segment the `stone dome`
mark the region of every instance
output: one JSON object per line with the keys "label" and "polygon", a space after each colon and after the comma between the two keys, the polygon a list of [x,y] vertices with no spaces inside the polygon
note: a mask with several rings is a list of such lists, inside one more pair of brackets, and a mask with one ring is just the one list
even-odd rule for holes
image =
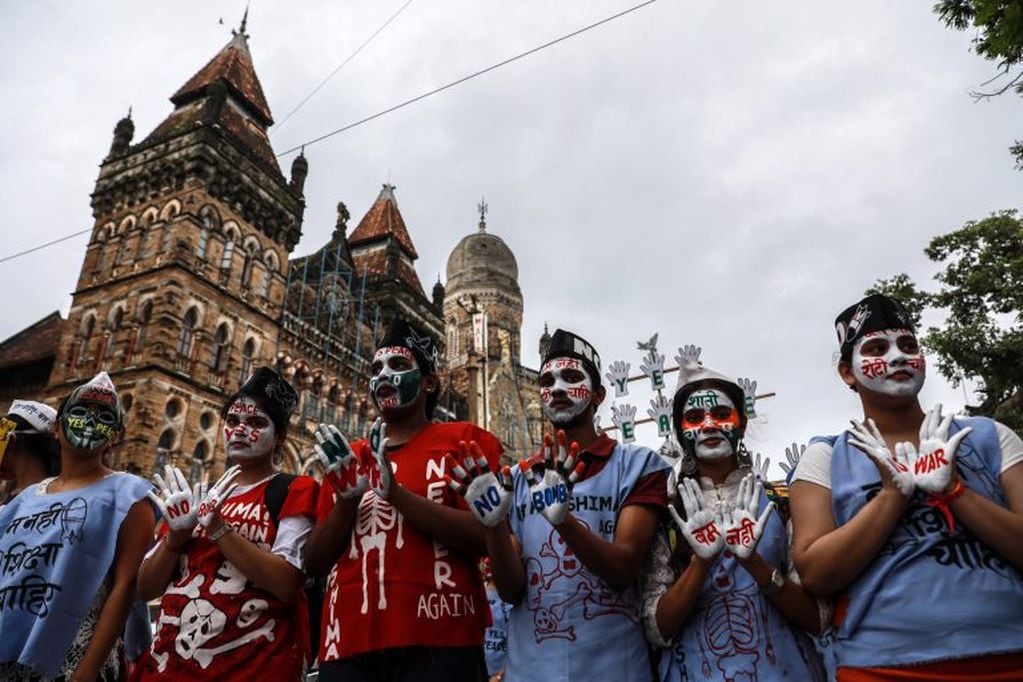
{"label": "stone dome", "polygon": [[518,267],[514,254],[500,237],[482,230],[465,237],[458,243],[449,256],[446,272],[447,276],[446,288],[448,293],[480,287],[493,287],[506,288],[518,292]]}

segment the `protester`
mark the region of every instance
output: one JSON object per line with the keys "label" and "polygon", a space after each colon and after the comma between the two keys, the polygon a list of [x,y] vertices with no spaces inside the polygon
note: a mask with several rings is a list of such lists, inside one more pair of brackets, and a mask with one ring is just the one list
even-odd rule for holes
{"label": "protester", "polygon": [[302,588],[305,581],[302,565],[303,548],[313,523],[318,486],[312,478],[277,473],[275,464],[287,438],[289,418],[299,399],[293,388],[271,368],[258,368],[223,408],[225,456],[230,467],[212,487],[204,482],[191,487],[180,469],[168,466],[156,480],[160,497],[153,496],[165,513],[167,524],[158,543],[142,565],[139,575],[139,595],[146,600],[162,596],[153,647],[137,666],[133,680],[299,680],[303,672],[308,646],[308,612]]}
{"label": "protester", "polygon": [[134,475],[108,470],[103,463],[104,454],[119,441],[123,427],[123,411],[115,386],[104,371],[72,391],[59,410],[54,430],[60,453],[60,474],[28,486],[0,511],[0,556],[4,557],[0,578],[0,679],[18,681],[49,679],[114,681],[123,673],[119,639],[135,596],[138,567],[151,540],[155,521],[153,508],[145,498],[150,484]]}
{"label": "protester", "polygon": [[651,554],[650,567],[644,581],[644,619],[649,640],[657,647],[668,647],[659,660],[659,678],[665,682],[696,679],[824,680],[824,672],[811,643],[797,628],[816,633],[822,628],[817,603],[788,573],[788,543],[784,520],[777,514],[742,444],[750,404],[739,383],[699,364],[700,348],[685,346],[678,355],[679,375],[673,401],[673,428],[683,451],[677,486],[685,517],[669,506],[676,528],[671,534],[673,544],[659,537]]}
{"label": "protester", "polygon": [[846,433],[812,440],[796,466],[790,490],[795,536],[795,561],[806,586],[818,595],[838,597],[835,620],[838,680],[1014,680],[1023,677],[1023,483],[1023,442],[1008,428],[987,418],[943,418],[939,404],[925,415],[917,398],[925,379],[925,362],[909,314],[902,305],[887,296],[871,295],[846,309],[835,319],[840,347],[839,376],[859,397],[865,418]]}
{"label": "protester", "polygon": [[[0,459],[0,478],[9,482],[8,494],[2,503],[8,502],[25,488],[59,473],[60,449],[54,434],[54,424],[56,420],[56,410],[45,404],[28,400],[14,400],[0,424]],[[3,420],[9,422],[5,426]]]}
{"label": "protester", "polygon": [[444,455],[458,450],[460,443],[472,442],[485,460],[495,467],[501,452],[500,443],[489,433],[467,422],[431,423],[439,389],[436,341],[404,320],[396,319],[374,354],[369,385],[371,396],[382,417],[367,441],[348,444],[337,429],[321,425],[319,450],[328,469],[318,504],[318,523],[307,546],[306,565],[310,575],[330,573],[324,607],[319,678],[321,682],[344,681],[436,680],[476,682],[487,678],[482,644],[490,616],[477,561],[485,549],[483,532],[459,497],[446,487]]}
{"label": "protester", "polygon": [[537,680],[650,680],[650,662],[641,624],[637,582],[666,500],[666,464],[649,448],[618,443],[594,429],[594,414],[606,395],[600,379],[600,357],[586,340],[560,329],[554,334],[539,374],[544,415],[558,431],[556,440],[547,436],[543,453],[520,465],[521,475],[512,476],[508,470],[496,476],[470,446],[461,453],[464,467],[452,465],[453,487],[463,493],[479,522],[486,527],[486,541],[495,583],[502,599],[514,605],[508,617],[508,652],[505,681]]}

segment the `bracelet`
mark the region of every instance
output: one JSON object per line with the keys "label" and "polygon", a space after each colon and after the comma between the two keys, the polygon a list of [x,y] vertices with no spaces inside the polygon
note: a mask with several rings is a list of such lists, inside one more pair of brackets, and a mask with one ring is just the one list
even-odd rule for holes
{"label": "bracelet", "polygon": [[219,541],[224,535],[233,530],[229,524],[225,523],[220,527],[208,536],[213,541]]}
{"label": "bracelet", "polygon": [[956,483],[950,492],[942,494],[931,494],[924,503],[928,506],[937,508],[943,515],[949,526],[950,532],[955,532],[955,526],[954,518],[949,507],[950,504],[964,494],[967,488],[962,482],[961,479],[957,479]]}

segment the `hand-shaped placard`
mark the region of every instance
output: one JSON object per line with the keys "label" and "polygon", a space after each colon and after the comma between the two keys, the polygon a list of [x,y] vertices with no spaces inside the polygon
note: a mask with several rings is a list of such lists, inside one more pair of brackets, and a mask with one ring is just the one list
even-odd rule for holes
{"label": "hand-shaped placard", "polygon": [[740,482],[738,493],[734,505],[728,505],[723,511],[723,519],[725,544],[740,562],[750,558],[761,538],[768,518],[773,510],[773,505],[769,503],[757,519],[756,516],[763,487],[760,481],[755,479],[754,474],[748,474]]}
{"label": "hand-shaped placard", "polygon": [[620,406],[612,406],[612,421],[618,428],[622,436],[622,443],[630,443],[635,441],[635,426],[636,406],[625,404]]}
{"label": "hand-shaped placard", "polygon": [[848,432],[848,441],[866,453],[874,462],[882,476],[882,481],[890,479],[902,495],[907,498],[911,497],[915,489],[914,479],[904,452],[900,448],[896,448],[896,455],[892,454],[888,448],[881,433],[872,419],[868,419],[865,424],[852,421],[852,427]]}
{"label": "hand-shaped placard", "polygon": [[199,524],[208,529],[214,522],[219,520],[220,514],[220,508],[235,486],[231,483],[241,472],[240,465],[234,465],[226,470],[213,486],[209,487],[205,481],[199,485],[201,498],[197,514]]}
{"label": "hand-shaped placard", "polygon": [[785,454],[787,462],[780,463],[780,466],[787,476],[795,469],[807,447],[804,443],[801,445],[793,442],[791,446],[785,448]]}
{"label": "hand-shaped placard", "polygon": [[646,356],[644,356],[640,369],[647,375],[651,382],[651,388],[654,390],[661,390],[665,386],[663,369],[665,356],[656,352],[656,350],[650,350]]}
{"label": "hand-shaped placard", "polygon": [[485,526],[494,527],[505,519],[513,499],[513,481],[510,468],[506,466],[496,474],[492,472],[485,456],[475,441],[467,443],[463,441],[459,443],[461,460],[465,465],[459,464],[450,454],[445,457],[447,470],[452,473],[443,475],[451,488],[465,499],[473,515]]}
{"label": "hand-shaped placard", "polygon": [[614,389],[614,398],[620,398],[628,395],[629,371],[631,367],[630,363],[622,361],[612,361],[608,367],[609,371],[605,373],[605,377],[609,380]]}
{"label": "hand-shaped placard", "polygon": [[948,435],[953,418],[952,414],[942,418],[942,406],[938,403],[926,416],[920,429],[920,449],[919,454],[911,442],[900,443],[905,452],[912,470],[915,486],[928,494],[944,494],[954,487],[956,479],[956,452],[962,440],[972,431],[972,427],[966,427],[960,430],[950,439]]}
{"label": "hand-shaped placard", "polygon": [[700,347],[691,344],[687,344],[679,348],[678,353],[675,357],[676,362],[681,370],[693,371],[701,366],[700,357],[702,350]]}
{"label": "hand-shaped placard", "polygon": [[201,492],[199,485],[192,489],[183,473],[176,467],[165,465],[164,470],[166,479],[157,473],[153,477],[159,496],[150,491],[147,495],[161,512],[167,521],[168,526],[171,531],[189,531],[195,527],[198,521],[197,516]]}
{"label": "hand-shaped placard", "polygon": [[742,389],[744,396],[744,403],[745,415],[748,419],[752,419],[756,417],[755,409],[757,382],[741,378],[737,380],[737,385]]}
{"label": "hand-shaped placard", "polygon": [[678,487],[678,494],[682,501],[687,517],[684,521],[672,505],[668,505],[668,509],[681,533],[697,556],[707,562],[712,561],[724,548],[724,538],[719,527],[720,517],[707,507],[700,489],[696,481],[689,477],[684,477]]}
{"label": "hand-shaped placard", "polygon": [[765,482],[769,481],[768,473],[770,462],[770,457],[765,457],[762,459],[761,453],[755,453],[752,459],[752,472],[758,481]]}
{"label": "hand-shaped placard", "polygon": [[317,445],[313,447],[317,458],[327,473],[334,473],[340,483],[335,482],[334,477],[325,477],[342,498],[360,497],[368,488],[368,479],[365,474],[359,471],[359,463],[347,440],[335,426],[321,423],[314,433]]}
{"label": "hand-shaped placard", "polygon": [[376,466],[370,471],[369,480],[369,486],[379,498],[388,499],[392,491],[393,483],[393,471],[387,453],[388,438],[386,436],[386,424],[378,417],[371,428],[369,440],[372,457]]}
{"label": "hand-shaped placard", "polygon": [[648,416],[657,424],[659,437],[666,437],[670,435],[672,431],[671,426],[672,400],[662,395],[658,395],[650,401],[651,408],[647,410]]}
{"label": "hand-shaped placard", "polygon": [[572,488],[581,475],[585,464],[578,460],[578,444],[573,442],[570,446],[566,444],[566,438],[563,431],[557,431],[557,453],[555,458],[555,442],[549,435],[545,435],[543,449],[545,470],[542,478],[538,478],[533,469],[523,461],[520,465],[529,487],[533,506],[554,526],[560,525],[564,520],[570,506]]}

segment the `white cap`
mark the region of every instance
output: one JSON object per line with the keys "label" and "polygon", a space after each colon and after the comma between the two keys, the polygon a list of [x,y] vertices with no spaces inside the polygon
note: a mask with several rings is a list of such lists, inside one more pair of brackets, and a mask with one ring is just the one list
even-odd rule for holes
{"label": "white cap", "polygon": [[48,432],[52,430],[56,417],[56,409],[39,402],[26,400],[14,400],[8,411],[8,416],[18,416],[30,424],[38,432]]}

